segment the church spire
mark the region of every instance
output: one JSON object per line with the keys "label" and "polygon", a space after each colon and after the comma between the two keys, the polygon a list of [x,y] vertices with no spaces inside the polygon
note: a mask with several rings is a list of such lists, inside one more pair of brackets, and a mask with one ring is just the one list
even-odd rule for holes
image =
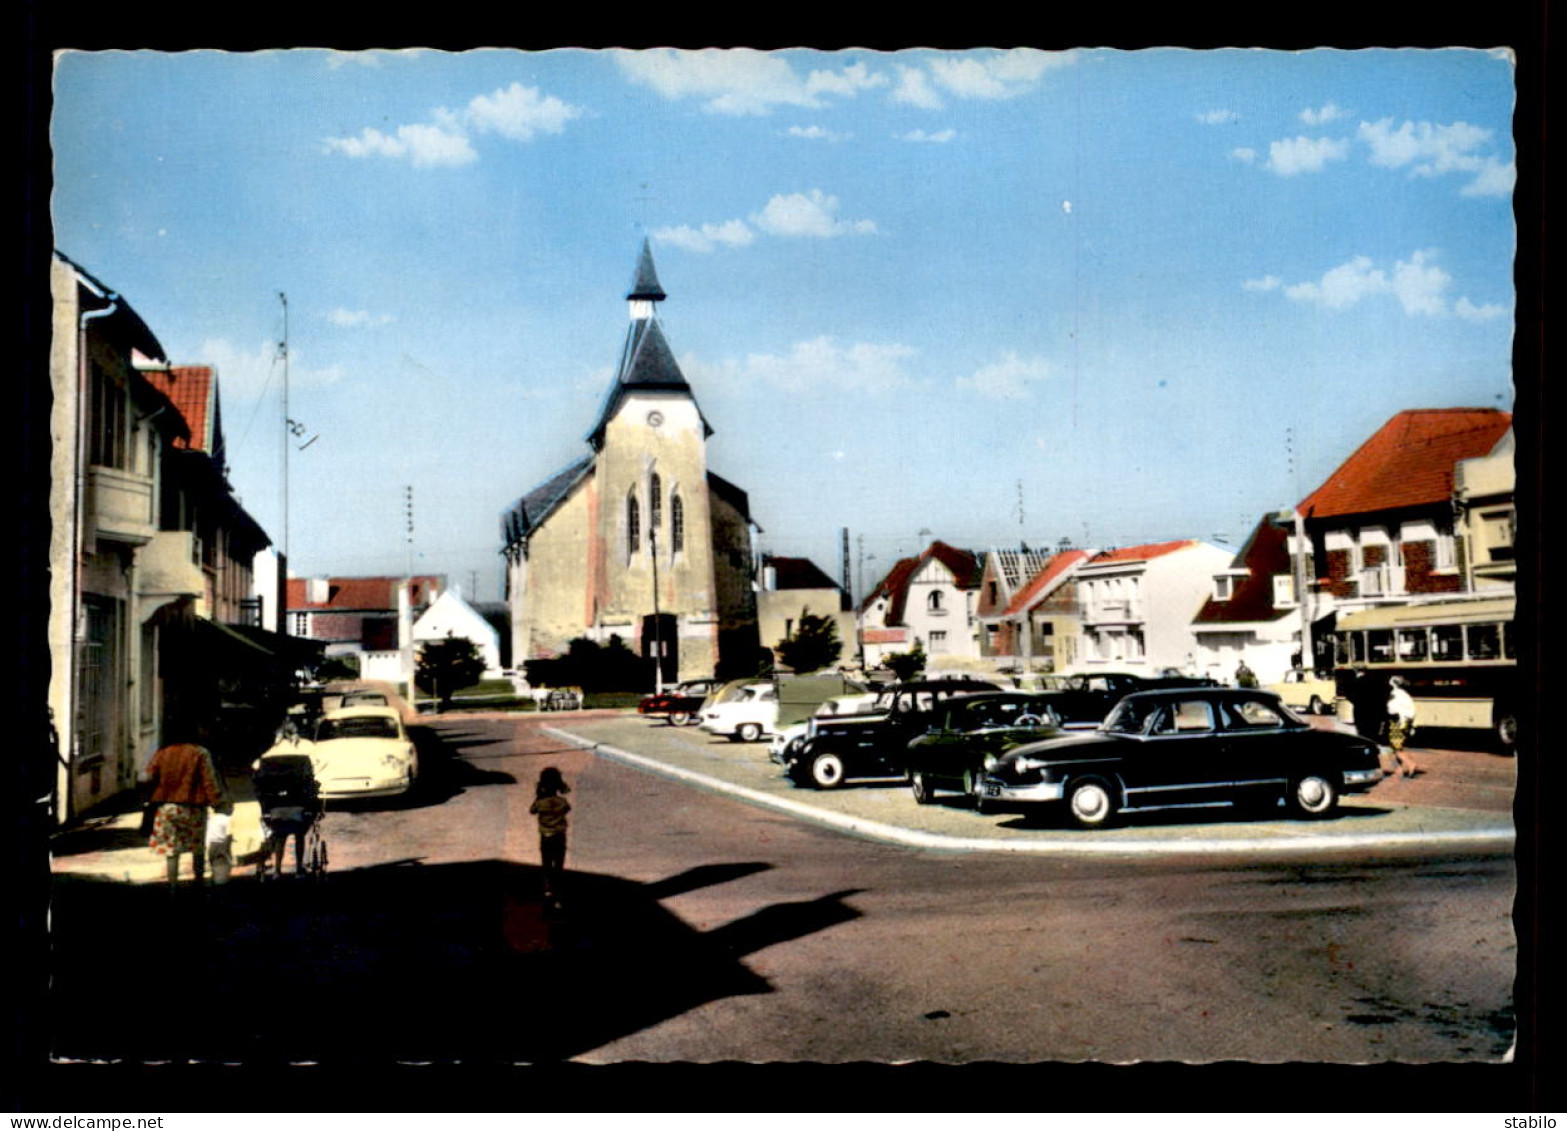
{"label": "church spire", "polygon": [[667,297],[658,280],[652,257],[649,241],[644,237],[640,250],[630,290],[626,297],[631,305],[631,318],[643,321],[652,316],[653,309],[652,304],[663,300]]}

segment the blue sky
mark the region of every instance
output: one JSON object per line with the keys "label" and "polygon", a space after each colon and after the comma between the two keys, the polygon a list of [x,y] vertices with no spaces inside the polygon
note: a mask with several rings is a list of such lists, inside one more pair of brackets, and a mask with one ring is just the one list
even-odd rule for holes
{"label": "blue sky", "polygon": [[289,545],[297,574],[401,573],[408,561],[404,488],[414,488],[414,568],[444,573],[481,601],[500,598],[499,515],[515,498],[582,454],[626,328],[625,294],[641,238],[650,237],[664,290],[663,326],[714,430],[709,466],[748,491],[765,550],[809,557],[837,576],[843,527],[866,584],[934,537],[974,549],[1019,544],[1118,545],[1180,537],[1243,539],[1260,516],[1303,497],[1390,415],[1408,407],[1512,406],[1514,67],[1507,55],[1476,50],[851,51],[93,52],[61,55],[54,82],[55,244],[139,310],[175,362],[218,367],[233,483],[249,511],[281,542],[281,292],[288,294],[290,415],[306,427],[290,456]]}

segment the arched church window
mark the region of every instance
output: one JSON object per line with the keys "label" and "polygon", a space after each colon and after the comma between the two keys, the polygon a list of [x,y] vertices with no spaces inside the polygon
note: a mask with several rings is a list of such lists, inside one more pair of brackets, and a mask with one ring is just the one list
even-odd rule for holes
{"label": "arched church window", "polygon": [[661,477],[654,471],[650,477],[649,491],[650,503],[649,525],[650,529],[655,535],[661,526],[662,500]]}
{"label": "arched church window", "polygon": [[634,492],[627,496],[626,511],[626,527],[627,537],[626,550],[628,557],[634,555],[639,548],[640,536],[640,512],[639,503]]}
{"label": "arched church window", "polygon": [[679,494],[673,494],[671,500],[671,530],[670,534],[671,552],[677,554],[683,552],[684,546],[684,535],[683,500]]}

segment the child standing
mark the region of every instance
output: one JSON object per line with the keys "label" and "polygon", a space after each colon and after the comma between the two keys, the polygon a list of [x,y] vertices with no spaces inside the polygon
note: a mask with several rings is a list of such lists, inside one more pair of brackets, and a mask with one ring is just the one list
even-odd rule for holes
{"label": "child standing", "polygon": [[564,866],[566,847],[567,817],[571,807],[562,795],[571,791],[556,767],[546,767],[539,776],[536,788],[536,799],[529,809],[538,819],[544,895],[546,899],[553,901]]}

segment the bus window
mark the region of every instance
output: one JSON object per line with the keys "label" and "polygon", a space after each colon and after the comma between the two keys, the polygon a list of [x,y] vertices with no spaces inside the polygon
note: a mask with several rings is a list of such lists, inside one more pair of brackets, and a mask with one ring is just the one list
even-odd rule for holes
{"label": "bus window", "polygon": [[1367,662],[1374,663],[1389,663],[1393,661],[1393,648],[1392,631],[1388,629],[1375,629],[1367,631]]}
{"label": "bus window", "polygon": [[1463,660],[1463,648],[1462,627],[1458,625],[1438,625],[1431,628],[1431,659],[1440,662],[1451,662]]}
{"label": "bus window", "polygon": [[1496,624],[1485,624],[1467,626],[1467,648],[1469,658],[1475,660],[1492,660],[1498,658],[1500,653],[1500,626]]}
{"label": "bus window", "polygon": [[1402,662],[1421,662],[1428,659],[1428,640],[1427,629],[1423,628],[1402,628],[1397,631],[1398,658]]}
{"label": "bus window", "polygon": [[1503,654],[1506,659],[1516,660],[1515,639],[1511,624],[1502,625],[1502,636]]}
{"label": "bus window", "polygon": [[1366,655],[1364,634],[1360,632],[1349,633],[1351,658],[1354,663],[1366,663]]}

